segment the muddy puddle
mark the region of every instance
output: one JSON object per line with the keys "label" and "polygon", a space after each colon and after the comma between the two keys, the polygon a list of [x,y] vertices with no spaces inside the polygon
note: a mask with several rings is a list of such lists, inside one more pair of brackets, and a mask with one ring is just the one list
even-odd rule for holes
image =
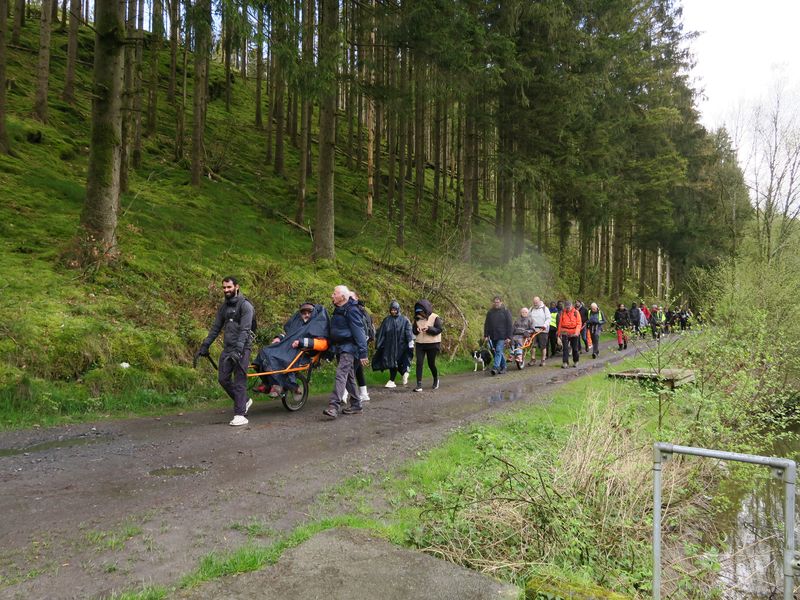
{"label": "muddy puddle", "polygon": [[54,449],[61,449],[94,444],[103,441],[108,438],[107,434],[98,434],[93,434],[47,441],[22,447],[0,448],[0,457],[5,457],[23,455]]}
{"label": "muddy puddle", "polygon": [[[752,485],[731,484],[722,488],[731,503],[731,508],[717,517],[715,525],[726,550],[720,554],[720,568],[718,583],[723,592],[722,598],[751,600],[783,597],[784,484],[779,479],[754,480]],[[800,441],[777,446],[769,455],[788,458],[800,463]],[[795,513],[800,516],[800,505],[795,494]],[[800,538],[795,518],[795,547]],[[800,582],[795,579],[795,590]]]}

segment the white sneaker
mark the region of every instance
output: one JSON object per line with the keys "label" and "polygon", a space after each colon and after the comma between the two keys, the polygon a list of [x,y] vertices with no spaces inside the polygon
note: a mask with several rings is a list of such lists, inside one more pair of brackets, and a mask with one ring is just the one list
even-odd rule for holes
{"label": "white sneaker", "polygon": [[395,382],[391,380],[389,380],[385,385],[386,388],[395,388],[397,387]]}
{"label": "white sneaker", "polygon": [[403,386],[407,385],[409,377],[409,373],[407,370],[402,376],[402,384]]}
{"label": "white sneaker", "polygon": [[359,396],[361,401],[363,402],[370,401],[370,398],[366,386],[363,386],[359,387]]}
{"label": "white sneaker", "polygon": [[237,415],[230,421],[229,425],[234,426],[243,426],[248,424],[249,423],[248,419],[243,416],[239,415]]}
{"label": "white sneaker", "polygon": [[342,403],[345,404],[348,402],[349,394],[350,393],[345,390],[342,397]]}
{"label": "white sneaker", "polygon": [[244,414],[247,415],[253,403],[253,401],[250,397],[247,402],[245,407]]}

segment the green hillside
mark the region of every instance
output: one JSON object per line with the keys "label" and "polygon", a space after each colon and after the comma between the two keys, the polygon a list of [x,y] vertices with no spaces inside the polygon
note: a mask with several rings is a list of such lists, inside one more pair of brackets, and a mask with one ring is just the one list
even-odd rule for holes
{"label": "green hillside", "polygon": [[[0,401],[6,408],[0,426],[7,427],[101,414],[116,414],[183,405],[221,396],[207,368],[201,375],[191,369],[191,359],[221,298],[220,279],[235,274],[258,309],[261,336],[268,337],[304,299],[328,303],[333,285],[343,283],[358,291],[376,317],[383,314],[390,300],[397,297],[407,312],[417,297],[429,297],[446,319],[446,351],[452,352],[466,322],[463,351],[475,344],[491,294],[502,293],[513,307],[528,303],[533,293],[549,293],[554,288],[545,258],[528,252],[502,269],[489,208],[474,228],[474,264],[461,264],[452,248],[448,226],[453,211],[439,225],[428,222],[429,197],[417,225],[408,218],[405,250],[397,248],[384,206],[376,206],[374,218],[365,219],[366,176],[338,164],[336,176],[336,262],[311,263],[311,236],[286,220],[294,211],[297,150],[287,144],[286,178],[276,177],[264,160],[266,139],[253,125],[255,82],[236,79],[231,113],[217,97],[208,106],[207,157],[215,175],[198,188],[190,187],[187,160],[174,161],[175,112],[160,92],[157,135],[145,138],[142,168],[130,173],[130,191],[121,197],[119,216],[120,259],[110,267],[84,272],[71,268],[64,256],[75,233],[84,200],[89,131],[92,34],[82,31],[76,107],[59,100],[64,72],[65,33],[54,31],[50,86],[50,120],[46,126],[30,118],[35,82],[37,33],[29,23],[20,48],[9,48],[9,128],[14,156],[0,156],[0,270],[4,275],[0,314]],[[307,215],[314,216],[315,180],[310,178]],[[212,86],[224,80],[221,67],[212,61]],[[168,73],[166,54],[160,68]]]}

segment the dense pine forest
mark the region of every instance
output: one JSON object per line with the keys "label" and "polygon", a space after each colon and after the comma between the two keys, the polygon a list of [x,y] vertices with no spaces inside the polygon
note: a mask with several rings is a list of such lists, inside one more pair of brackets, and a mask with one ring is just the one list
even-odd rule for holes
{"label": "dense pine forest", "polygon": [[442,306],[452,330],[445,345],[454,354],[476,335],[490,294],[501,292],[513,307],[535,293],[611,300],[654,299],[675,303],[693,301],[692,272],[713,266],[734,252],[753,212],[728,133],[707,130],[699,123],[689,82],[691,62],[679,4],[671,0],[533,1],[340,0],[119,2],[0,1],[0,166],[7,307],[27,298],[23,318],[3,317],[3,380],[12,398],[26,398],[37,380],[97,381],[90,398],[118,385],[110,368],[124,360],[158,376],[161,390],[182,386],[185,365],[219,299],[219,278],[240,273],[265,323],[279,324],[302,298],[326,299],[334,283],[351,283],[379,315],[393,296],[407,304],[424,294]]}

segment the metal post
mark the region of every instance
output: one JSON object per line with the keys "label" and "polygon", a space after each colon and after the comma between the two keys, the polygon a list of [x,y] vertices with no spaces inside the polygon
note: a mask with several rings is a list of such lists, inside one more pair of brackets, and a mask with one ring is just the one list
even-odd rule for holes
{"label": "metal post", "polygon": [[654,444],[654,498],[653,529],[654,556],[653,575],[653,600],[660,600],[661,574],[660,553],[661,533],[661,492],[662,464],[667,461],[672,454],[681,454],[756,464],[771,467],[774,476],[784,481],[784,549],[783,553],[784,583],[784,600],[793,600],[794,572],[799,560],[795,558],[795,543],[794,528],[795,510],[794,506],[797,469],[795,461],[787,459],[761,456],[682,446],[659,442]]}
{"label": "metal post", "polygon": [[653,519],[653,600],[660,600],[661,576],[661,506],[662,502],[661,493],[662,487],[661,483],[662,471],[662,453],[658,448],[654,448],[654,464],[653,468],[654,474],[654,494]]}
{"label": "metal post", "polygon": [[794,532],[795,505],[796,467],[793,463],[783,470],[784,490],[784,514],[785,524],[784,547],[784,600],[793,600],[793,596],[795,559],[794,554],[795,545]]}

